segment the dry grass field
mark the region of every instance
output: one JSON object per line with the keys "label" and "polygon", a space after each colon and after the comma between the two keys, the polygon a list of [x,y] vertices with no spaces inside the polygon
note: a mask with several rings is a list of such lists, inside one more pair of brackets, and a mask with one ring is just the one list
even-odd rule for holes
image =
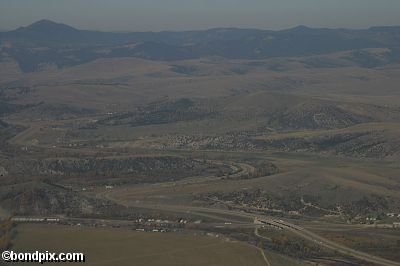
{"label": "dry grass field", "polygon": [[151,266],[162,265],[227,265],[266,265],[259,250],[249,245],[238,242],[234,242],[219,238],[189,234],[159,233],[146,233],[130,231],[119,229],[100,229],[80,227],[55,226],[47,225],[22,225],[17,227],[18,233],[13,250],[18,251],[34,250],[56,252],[83,252],[86,256],[85,265],[103,265],[107,266],[122,265],[147,265]]}
{"label": "dry grass field", "polygon": [[336,242],[358,250],[366,252],[395,261],[399,261],[400,259],[399,253],[400,249],[400,230],[396,229],[392,229],[389,224],[389,228],[384,229],[371,227],[369,228],[359,228],[351,230],[347,230],[343,228],[321,228],[314,230],[321,235]]}
{"label": "dry grass field", "polygon": [[[174,62],[162,62],[131,58],[122,59],[100,59],[93,62],[69,68],[49,71],[41,71],[28,74],[13,75],[13,80],[22,86],[34,86],[35,90],[27,97],[23,97],[18,101],[34,103],[42,100],[50,104],[66,104],[103,110],[116,111],[126,110],[139,105],[159,99],[167,95],[171,98],[190,97],[215,97],[262,91],[318,96],[327,99],[333,99],[399,106],[396,100],[399,96],[396,84],[398,83],[398,69],[394,66],[388,66],[380,68],[368,69],[355,66],[332,68],[308,68],[301,63],[293,64],[303,58],[293,58],[281,59],[280,64],[286,67],[284,71],[272,71],[262,66],[273,64],[275,59],[260,61],[255,65],[251,65],[252,61],[234,60],[223,60],[215,61],[206,59]],[[177,73],[172,70],[177,65],[197,69],[197,72],[186,74]],[[238,74],[229,69],[248,69],[244,74]],[[0,63],[4,68],[9,69],[10,62]]]}
{"label": "dry grass field", "polygon": [[[303,265],[304,261],[319,261],[328,265],[353,265],[347,260],[364,261],[386,265],[397,264],[347,250],[351,248],[398,261],[397,231],[371,231],[369,227],[400,222],[400,90],[400,50],[397,46],[399,28],[383,28],[360,31],[313,29],[301,27],[278,33],[238,30],[240,37],[236,42],[229,39],[237,29],[178,33],[170,32],[128,36],[68,29],[77,36],[71,40],[45,38],[36,43],[34,38],[38,32],[46,36],[47,29],[66,30],[64,26],[48,21],[42,21],[10,34],[0,33],[0,219],[15,216],[60,216],[72,224],[86,220],[85,226],[18,225],[14,249],[75,249],[87,253],[87,265],[264,265],[261,247],[273,265]],[[259,226],[256,216],[261,216],[274,226],[295,235],[272,253],[270,248],[278,243],[256,235]],[[142,233],[116,227],[122,222],[151,231],[155,226],[147,221],[169,219],[168,228],[182,229],[186,234],[164,233]],[[339,260],[324,261],[325,250],[333,247],[342,251]],[[327,238],[322,240],[309,232],[303,233],[296,225],[302,226]],[[316,248],[304,249],[302,240],[315,243]],[[98,229],[99,221],[107,221],[109,227]],[[208,232],[221,234],[219,238],[203,236]],[[81,35],[90,34],[86,42],[81,42]],[[379,249],[380,242],[387,246],[387,251]],[[180,218],[189,220],[186,225]]]}

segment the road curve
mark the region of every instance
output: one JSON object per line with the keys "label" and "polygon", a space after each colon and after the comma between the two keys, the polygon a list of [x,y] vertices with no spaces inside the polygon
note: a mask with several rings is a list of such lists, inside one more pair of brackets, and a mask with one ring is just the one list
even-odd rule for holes
{"label": "road curve", "polygon": [[392,261],[349,248],[329,240],[299,226],[281,220],[277,220],[273,218],[266,216],[231,210],[226,210],[211,208],[190,206],[162,205],[153,205],[138,203],[130,203],[129,206],[153,209],[174,211],[183,212],[189,212],[193,211],[218,214],[222,214],[253,219],[257,218],[265,221],[272,225],[281,227],[291,232],[304,239],[305,239],[325,248],[333,250],[339,253],[365,261],[384,266],[400,266],[400,263]]}

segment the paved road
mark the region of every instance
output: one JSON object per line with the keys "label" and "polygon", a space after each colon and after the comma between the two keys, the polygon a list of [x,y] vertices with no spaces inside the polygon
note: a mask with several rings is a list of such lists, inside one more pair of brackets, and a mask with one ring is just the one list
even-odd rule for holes
{"label": "paved road", "polygon": [[267,220],[274,223],[278,225],[282,225],[284,228],[294,233],[303,238],[313,242],[321,246],[338,252],[347,255],[354,257],[358,259],[374,263],[385,266],[400,266],[400,263],[392,261],[379,257],[371,255],[367,253],[361,252],[339,244],[335,242],[331,241],[303,228],[293,224],[279,220],[280,221],[272,220]]}
{"label": "paved road", "polygon": [[271,238],[266,237],[260,234],[259,233],[258,229],[260,228],[257,226],[256,225],[254,232],[254,234],[258,237],[266,240],[271,241]]}
{"label": "paved road", "polygon": [[[282,220],[278,220],[274,218],[262,215],[258,215],[232,210],[225,210],[212,208],[188,206],[162,205],[150,205],[138,203],[132,203],[128,206],[162,210],[166,210],[178,212],[196,212],[196,214],[206,213],[210,213],[222,215],[226,215],[252,219],[258,219],[275,226],[280,227],[291,232],[304,239],[305,239],[325,248],[333,250],[339,253],[365,261],[384,266],[400,266],[400,263],[392,261],[352,249],[329,240],[318,235],[306,229]],[[227,217],[228,221],[231,218]]]}
{"label": "paved road", "polygon": [[[357,251],[324,238],[312,232],[291,223],[265,216],[252,214],[239,211],[200,207],[190,206],[160,205],[154,205],[135,203],[130,203],[129,206],[133,207],[138,207],[150,209],[176,212],[183,213],[190,213],[198,215],[208,217],[220,218],[226,221],[236,221],[234,217],[246,218],[255,221],[259,221],[282,228],[318,245],[361,260],[384,266],[400,266],[400,263],[388,260],[368,254],[363,252]],[[121,225],[126,224],[130,225],[133,221],[115,220],[92,219],[68,218],[63,220],[69,220],[77,222],[80,222],[84,220],[88,220],[92,221],[97,220],[104,222],[115,222]],[[261,238],[268,239],[268,238],[259,234],[258,230],[259,224],[254,222],[255,231],[255,235]],[[246,223],[238,224],[232,226],[249,226]],[[267,263],[269,264],[268,259],[265,257]],[[128,206],[125,202],[124,205]]]}

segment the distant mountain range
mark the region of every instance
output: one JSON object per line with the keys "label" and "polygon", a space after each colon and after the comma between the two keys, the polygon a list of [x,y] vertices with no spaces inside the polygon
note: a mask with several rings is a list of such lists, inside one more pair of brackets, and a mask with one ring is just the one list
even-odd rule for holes
{"label": "distant mountain range", "polygon": [[304,56],[351,50],[359,50],[369,48],[388,48],[387,62],[397,62],[400,58],[400,27],[374,27],[363,30],[333,29],[317,29],[301,26],[285,30],[275,31],[251,29],[221,28],[198,31],[168,32],[147,32],[119,33],[79,30],[64,24],[60,24],[47,20],[41,20],[29,26],[6,32],[0,32],[1,57],[12,57],[18,62],[22,70],[26,72],[34,71],[43,64],[53,64],[59,67],[71,66],[106,57],[136,57],[154,60],[177,60],[216,56],[231,59],[262,59],[278,57]]}

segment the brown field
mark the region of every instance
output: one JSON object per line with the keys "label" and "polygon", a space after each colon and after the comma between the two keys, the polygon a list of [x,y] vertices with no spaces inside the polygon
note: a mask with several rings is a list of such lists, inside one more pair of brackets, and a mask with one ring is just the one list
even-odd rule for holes
{"label": "brown field", "polygon": [[162,233],[146,233],[130,231],[119,229],[102,229],[44,225],[22,225],[17,227],[18,234],[13,249],[17,251],[23,251],[34,250],[56,252],[83,252],[86,256],[85,265],[155,265],[254,265],[266,265],[259,250],[249,245],[238,242],[234,242],[219,238],[188,234]]}
{"label": "brown field", "polygon": [[[342,258],[347,259],[347,247],[399,262],[399,231],[371,229],[369,218],[378,216],[377,225],[399,222],[400,206],[400,90],[400,65],[398,60],[369,67],[352,60],[353,50],[319,55],[243,60],[214,57],[176,61],[161,61],[133,58],[102,58],[71,66],[44,66],[32,72],[23,72],[10,57],[0,61],[0,105],[0,138],[0,162],[0,190],[0,218],[14,216],[62,216],[66,219],[94,219],[89,226],[18,225],[14,249],[21,250],[81,251],[87,253],[87,265],[267,265],[259,248],[262,244],[271,265],[304,265],[303,261],[325,260],[321,254],[332,245],[324,242],[333,241],[341,245]],[[310,253],[299,248],[293,256],[288,250],[270,251],[271,243],[260,239],[255,233],[260,224],[252,223],[257,214],[273,222],[280,219],[301,226],[329,239],[318,242],[313,236],[297,234],[288,242],[301,243],[301,238],[313,243],[321,252]],[[190,220],[184,233],[142,233],[124,229],[95,228],[97,220],[106,219],[109,224],[123,220],[128,224],[139,217],[161,219],[168,215],[174,223],[182,215]],[[397,265],[364,255],[356,255],[357,259],[389,265]],[[363,49],[371,55],[385,55],[389,49]],[[284,236],[294,227],[286,226],[285,233],[270,232],[265,237]],[[225,235],[218,238],[204,236],[205,232],[216,232],[220,229]],[[388,218],[388,213],[395,213],[397,218]],[[200,227],[194,220],[204,219]]]}
{"label": "brown field", "polygon": [[325,225],[325,228],[321,228],[314,230],[321,235],[336,242],[352,248],[389,259],[393,261],[400,261],[400,229],[379,229],[371,227],[369,228],[355,228],[352,230],[341,228],[335,229]]}

